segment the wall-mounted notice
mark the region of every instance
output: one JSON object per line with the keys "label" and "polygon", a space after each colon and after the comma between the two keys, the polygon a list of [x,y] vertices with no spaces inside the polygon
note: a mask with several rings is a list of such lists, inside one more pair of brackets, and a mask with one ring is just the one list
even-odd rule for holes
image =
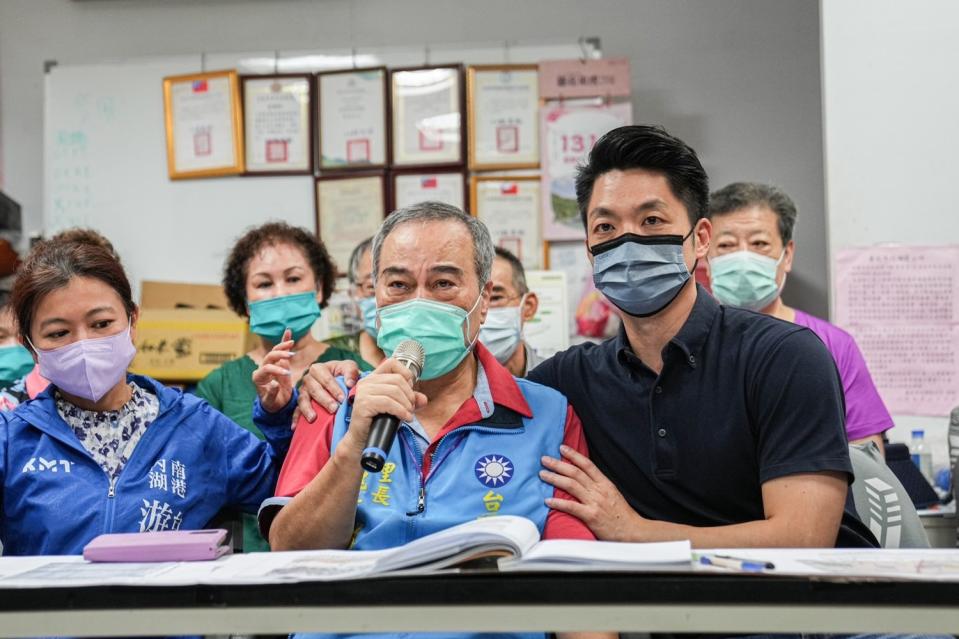
{"label": "wall-mounted notice", "polygon": [[863,353],[880,394],[893,414],[945,416],[959,404],[959,246],[884,246],[842,250],[836,258],[836,323],[854,336]]}

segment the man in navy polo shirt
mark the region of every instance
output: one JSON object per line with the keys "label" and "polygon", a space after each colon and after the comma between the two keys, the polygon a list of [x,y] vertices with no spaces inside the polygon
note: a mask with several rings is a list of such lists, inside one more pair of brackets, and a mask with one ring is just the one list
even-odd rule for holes
{"label": "man in navy polo shirt", "polygon": [[622,313],[623,325],[618,336],[598,345],[584,344],[558,354],[529,373],[529,379],[562,391],[580,415],[593,462],[574,451],[563,450],[563,459],[544,458],[543,479],[579,500],[549,499],[550,506],[582,518],[600,539],[626,541],[689,539],[699,547],[793,546],[832,547],[837,543],[851,469],[844,433],[843,395],[835,366],[824,344],[809,330],[752,312],[721,306],[693,281],[696,263],[707,256],[710,242],[707,176],[692,148],[660,128],[628,125],[602,136],[577,174],[577,195],[596,286]]}

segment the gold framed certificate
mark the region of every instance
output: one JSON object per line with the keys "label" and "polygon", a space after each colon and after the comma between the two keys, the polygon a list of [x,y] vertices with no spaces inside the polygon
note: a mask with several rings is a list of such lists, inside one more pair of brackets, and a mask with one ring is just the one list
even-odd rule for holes
{"label": "gold framed certificate", "polygon": [[466,197],[466,183],[465,174],[459,170],[439,170],[437,171],[409,171],[397,172],[393,174],[392,190],[392,210],[396,210],[425,201],[435,201],[453,205],[465,211]]}
{"label": "gold framed certificate", "polygon": [[375,234],[385,217],[386,203],[385,176],[382,172],[366,174],[354,173],[319,177],[316,181],[316,199],[317,231],[341,274],[346,273],[351,252],[358,243]]}
{"label": "gold framed certificate", "polygon": [[244,171],[243,126],[240,105],[238,76],[234,70],[165,77],[163,81],[168,172],[171,179],[210,177],[239,174]]}
{"label": "gold framed certificate", "polygon": [[312,75],[245,76],[241,78],[244,120],[245,174],[256,175],[287,174],[312,174],[313,167],[312,130]]}
{"label": "gold framed certificate", "polygon": [[464,164],[463,108],[462,65],[448,65],[432,67],[391,70],[392,130],[392,166],[397,167]]}
{"label": "gold framed certificate", "polygon": [[497,170],[535,168],[539,167],[539,89],[538,66],[534,65],[477,65],[468,68],[467,85],[469,148],[469,169],[474,170]]}
{"label": "gold framed certificate", "polygon": [[536,176],[485,176],[471,178],[470,211],[487,226],[494,244],[510,251],[520,259],[526,269],[541,269],[543,264],[542,236],[540,231],[541,211],[540,177]]}
{"label": "gold framed certificate", "polygon": [[324,72],[317,75],[318,101],[319,170],[326,170],[384,168],[388,163],[388,128],[387,71],[385,67]]}

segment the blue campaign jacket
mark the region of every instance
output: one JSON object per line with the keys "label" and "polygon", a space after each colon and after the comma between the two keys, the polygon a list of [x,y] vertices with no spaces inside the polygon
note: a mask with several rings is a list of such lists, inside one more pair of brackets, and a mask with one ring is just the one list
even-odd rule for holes
{"label": "blue campaign jacket", "polygon": [[[542,535],[549,510],[544,500],[553,496],[554,488],[540,479],[541,455],[558,456],[565,432],[567,400],[555,390],[517,378],[517,383],[534,417],[526,417],[500,404],[495,404],[491,416],[457,427],[432,444],[428,456],[424,443],[415,436],[408,424],[401,424],[384,468],[392,472],[366,475],[361,484],[357,514],[357,529],[352,548],[365,550],[394,547],[482,516],[510,514],[526,517],[534,522]],[[347,401],[338,412],[333,428],[331,453],[348,430],[351,404]],[[424,482],[423,463],[430,463]]]}
{"label": "blue campaign jacket", "polygon": [[58,414],[53,386],[14,411],[0,416],[0,478],[3,486],[0,531],[4,555],[80,554],[85,544],[101,533],[173,529],[201,529],[225,506],[254,513],[261,502],[272,494],[280,466],[292,436],[288,425],[270,427],[265,433],[270,443],[263,442],[196,397],[165,386],[147,377],[130,375],[128,379],[159,398],[159,411],[155,421],[148,426],[114,485]]}

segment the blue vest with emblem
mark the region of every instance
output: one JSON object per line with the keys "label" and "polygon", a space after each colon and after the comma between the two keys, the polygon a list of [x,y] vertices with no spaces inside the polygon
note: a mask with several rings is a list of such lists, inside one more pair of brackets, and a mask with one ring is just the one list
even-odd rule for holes
{"label": "blue vest with emblem", "polygon": [[[401,424],[383,470],[380,474],[364,474],[358,499],[357,526],[352,548],[364,550],[394,547],[476,518],[506,514],[526,517],[535,523],[542,535],[549,509],[544,502],[555,490],[539,478],[542,454],[557,457],[564,437],[567,409],[566,398],[553,389],[518,378],[517,383],[533,414],[531,419],[496,403],[490,416],[474,423],[462,425],[449,432],[434,446],[429,460],[425,459],[426,447],[406,423]],[[350,410],[348,401],[337,412],[333,431],[331,453],[342,439],[348,429]]]}

